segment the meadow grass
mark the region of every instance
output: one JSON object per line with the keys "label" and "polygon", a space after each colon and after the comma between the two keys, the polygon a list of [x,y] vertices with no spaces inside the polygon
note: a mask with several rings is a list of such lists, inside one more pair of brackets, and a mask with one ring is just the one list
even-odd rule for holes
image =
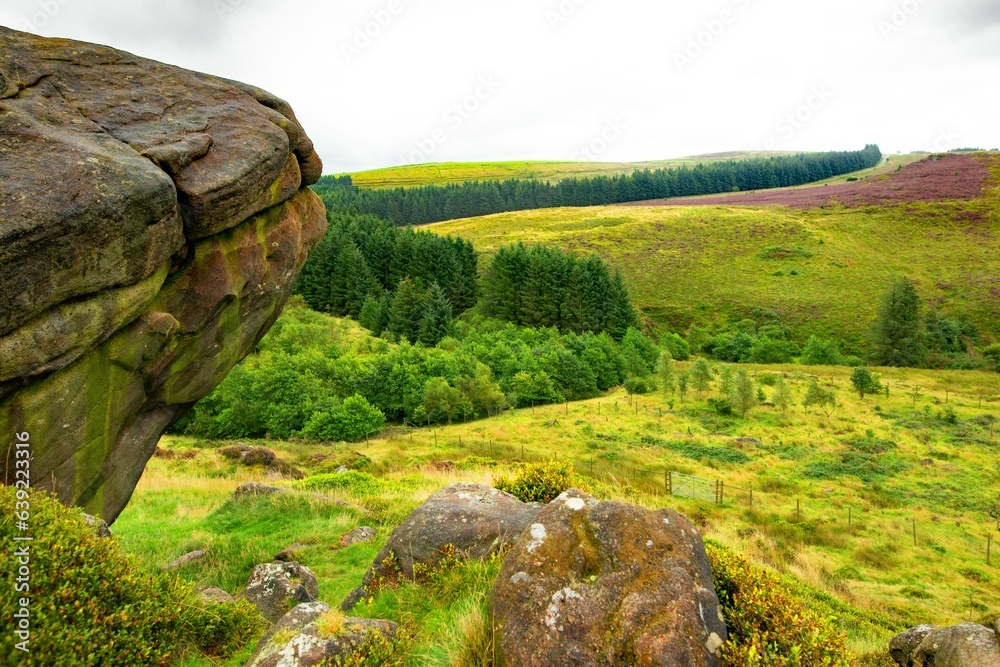
{"label": "meadow grass", "polygon": [[[313,454],[358,451],[373,460],[364,483],[316,487],[274,478],[261,468],[245,468],[222,458],[215,449],[225,444],[168,435],[160,446],[181,456],[153,458],[128,507],[112,528],[124,547],[152,569],[196,547],[208,549],[208,556],[179,570],[185,581],[239,592],[254,566],[294,543],[305,544],[296,557],[318,575],[321,599],[335,606],[355,587],[394,527],[435,491],[456,480],[487,483],[523,459],[572,461],[582,487],[601,498],[676,509],[700,525],[705,535],[783,576],[786,586],[824,616],[835,618],[859,656],[883,649],[893,633],[919,622],[952,623],[1000,614],[997,561],[986,564],[986,540],[995,526],[982,509],[997,490],[997,438],[987,417],[1000,411],[996,373],[880,369],[890,394],[860,399],[849,388],[849,368],[749,365],[750,372],[785,374],[797,401],[786,413],[767,405],[754,408],[745,419],[714,414],[706,402],[718,392],[689,393],[685,401],[659,394],[631,397],[620,391],[588,401],[510,411],[488,420],[406,431],[398,428],[366,445],[260,441],[309,475],[327,472]],[[490,645],[485,602],[499,563],[456,564],[435,574],[427,584],[404,583],[365,600],[355,613],[397,621],[403,628],[398,665],[487,665]],[[722,504],[665,495],[663,472],[668,469],[726,483]],[[806,385],[813,377],[836,391],[840,406],[831,417],[800,406]],[[234,501],[228,497],[238,484],[252,480],[289,487],[292,494]],[[363,524],[376,528],[376,541],[340,549],[339,536]],[[364,507],[365,513],[313,497],[314,492]],[[248,657],[249,648],[225,664],[238,665]],[[192,655],[184,665],[211,664]]]}

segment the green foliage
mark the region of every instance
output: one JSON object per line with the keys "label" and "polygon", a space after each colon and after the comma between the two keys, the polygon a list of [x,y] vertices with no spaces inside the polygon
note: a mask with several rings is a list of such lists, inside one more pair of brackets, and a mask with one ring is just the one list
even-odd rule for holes
{"label": "green foliage", "polygon": [[754,384],[748,373],[744,370],[740,369],[736,376],[734,390],[732,394],[732,400],[736,409],[740,412],[741,416],[745,418],[748,412],[759,404],[759,400],[756,394]]}
{"label": "green foliage", "polygon": [[623,386],[629,394],[638,395],[644,395],[656,390],[656,385],[654,380],[650,377],[641,377],[629,376],[625,381]]}
{"label": "green foliage", "polygon": [[675,333],[668,332],[661,337],[660,346],[669,352],[673,359],[679,361],[686,361],[690,358],[691,346],[686,340],[679,335]]}
{"label": "green foliage", "polygon": [[803,467],[801,474],[807,478],[829,480],[838,479],[849,476],[853,476],[865,482],[873,482],[896,476],[910,466],[891,455],[876,454],[851,450],[846,450],[834,455],[826,455],[809,462]]}
{"label": "green foliage", "polygon": [[723,648],[723,665],[727,667],[798,667],[802,665],[834,667],[848,667],[850,655],[846,646],[846,638],[829,619],[815,613],[778,577],[734,554],[715,542],[707,541],[706,548],[712,568],[715,585],[730,636]]}
{"label": "green foliage", "polygon": [[883,388],[880,381],[880,377],[878,373],[874,373],[865,367],[857,367],[853,372],[851,378],[851,382],[862,401],[866,395],[880,392]]}
{"label": "green foliage", "polygon": [[385,416],[380,409],[373,407],[362,395],[356,394],[339,403],[334,402],[328,408],[315,411],[302,431],[305,436],[319,441],[344,441],[353,442],[363,440],[367,434],[380,430],[385,424]]}
{"label": "green foliage", "polygon": [[691,384],[700,395],[711,387],[712,379],[712,373],[707,361],[703,358],[698,358],[694,363],[689,371],[690,380]]}
{"label": "green foliage", "polygon": [[843,359],[840,347],[840,342],[835,339],[813,335],[809,339],[802,351],[800,362],[807,365],[839,365],[843,363]]}
{"label": "green foliage", "polygon": [[657,375],[660,388],[666,396],[670,396],[675,391],[677,383],[677,374],[676,365],[670,351],[665,349],[661,354],[657,367]]}
{"label": "green foliage", "polygon": [[[33,541],[28,544],[30,574],[29,589],[15,592],[13,579],[8,579],[8,593],[0,597],[0,612],[9,624],[0,638],[0,663],[24,665],[82,667],[99,664],[132,665],[170,664],[181,655],[192,651],[225,658],[246,644],[262,625],[262,620],[250,604],[218,605],[200,603],[195,592],[171,575],[147,572],[134,558],[123,553],[116,540],[98,537],[77,508],[68,508],[47,493],[31,492],[29,497]],[[29,654],[15,649],[14,617],[21,596],[29,597],[30,629]],[[19,493],[13,487],[0,485],[0,509],[7,518],[13,516]],[[13,546],[0,552],[0,567],[8,578],[18,571],[19,559]],[[6,545],[15,545],[13,521],[0,522],[0,537]]]}
{"label": "green foliage", "polygon": [[580,259],[558,249],[544,246],[527,247],[518,244],[498,248],[483,278],[481,310],[486,316],[520,325],[539,328],[555,327],[565,332],[598,333],[606,332],[616,340],[621,340],[630,328],[639,324],[627,290],[619,274],[611,274],[605,262],[595,255]]}
{"label": "green foliage", "polygon": [[823,389],[816,378],[813,378],[810,383],[805,397],[803,403],[803,407],[810,407],[815,406],[820,408],[829,419],[833,412],[839,405],[835,393],[831,390]]}
{"label": "green foliage", "polygon": [[705,445],[692,441],[679,442],[668,442],[666,446],[672,451],[682,456],[695,460],[706,460],[724,464],[732,464],[741,465],[750,462],[750,457],[740,450],[727,447]]}
{"label": "green foliage", "polygon": [[295,482],[294,486],[305,491],[316,492],[335,490],[344,490],[358,496],[367,496],[376,495],[386,490],[385,482],[381,478],[377,478],[369,473],[353,470],[349,470],[345,472],[313,475],[299,481]]}
{"label": "green foliage", "polygon": [[577,476],[569,462],[548,462],[550,463],[521,464],[515,469],[513,479],[505,475],[496,476],[493,481],[495,488],[510,493],[524,502],[536,502],[549,503],[565,491],[577,485]]}
{"label": "green foliage", "polygon": [[920,300],[914,284],[908,279],[904,278],[894,283],[883,296],[871,336],[872,350],[868,358],[873,365],[880,366],[914,367],[921,364],[926,350],[921,339]]}

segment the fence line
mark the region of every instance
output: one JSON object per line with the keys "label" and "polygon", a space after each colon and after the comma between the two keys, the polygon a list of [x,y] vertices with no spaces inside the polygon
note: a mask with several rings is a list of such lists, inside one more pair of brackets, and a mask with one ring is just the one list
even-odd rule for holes
{"label": "fence line", "polygon": [[[760,492],[729,484],[722,479],[708,479],[671,470],[655,470],[638,468],[621,463],[607,462],[597,465],[595,456],[584,460],[572,457],[558,458],[537,455],[527,450],[524,445],[512,445],[485,438],[473,439],[457,436],[457,440],[446,444],[438,435],[436,429],[426,438],[426,444],[438,447],[456,447],[473,455],[492,459],[501,463],[568,461],[578,473],[596,480],[623,486],[654,496],[681,498],[731,507],[742,504],[751,509],[763,506],[775,506]],[[986,565],[992,565],[992,534],[988,532],[986,537],[963,530],[968,535],[985,542],[984,556]],[[381,432],[389,438],[406,437],[412,443],[416,429],[404,424],[404,427],[394,427],[391,433]],[[804,513],[800,498],[796,498],[793,523],[803,523]],[[919,546],[919,532],[916,520],[911,518],[914,546]],[[856,521],[852,506],[847,506],[847,525],[852,526]],[[785,505],[791,519],[792,509]]]}

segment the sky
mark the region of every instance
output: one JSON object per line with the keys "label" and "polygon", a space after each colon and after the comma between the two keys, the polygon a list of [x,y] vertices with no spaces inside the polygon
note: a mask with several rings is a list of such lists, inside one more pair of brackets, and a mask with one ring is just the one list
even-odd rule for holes
{"label": "sky", "polygon": [[643,161],[736,150],[855,150],[876,142],[885,153],[1000,147],[1000,8],[997,0],[841,0],[837,3],[796,0],[356,0],[5,0],[0,8],[0,26],[105,44],[163,62],[252,83],[288,100],[317,146],[328,174],[423,162],[518,160]]}

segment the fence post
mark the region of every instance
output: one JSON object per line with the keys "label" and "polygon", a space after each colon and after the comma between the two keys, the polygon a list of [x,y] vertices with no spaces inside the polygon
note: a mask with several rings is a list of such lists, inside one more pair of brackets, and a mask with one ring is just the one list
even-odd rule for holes
{"label": "fence post", "polygon": [[749,495],[749,505],[752,510],[753,507],[753,489],[752,484],[750,484]]}
{"label": "fence post", "polygon": [[725,485],[724,480],[720,480],[720,504],[724,504],[725,495],[724,497],[725,489]]}
{"label": "fence post", "polygon": [[915,517],[912,521],[913,543],[915,548],[917,545],[917,541],[916,524]]}
{"label": "fence post", "polygon": [[852,524],[852,509],[850,506],[848,509],[848,522],[850,528]]}
{"label": "fence post", "polygon": [[673,494],[672,485],[672,471],[668,471],[668,487],[669,493],[672,497]]}

